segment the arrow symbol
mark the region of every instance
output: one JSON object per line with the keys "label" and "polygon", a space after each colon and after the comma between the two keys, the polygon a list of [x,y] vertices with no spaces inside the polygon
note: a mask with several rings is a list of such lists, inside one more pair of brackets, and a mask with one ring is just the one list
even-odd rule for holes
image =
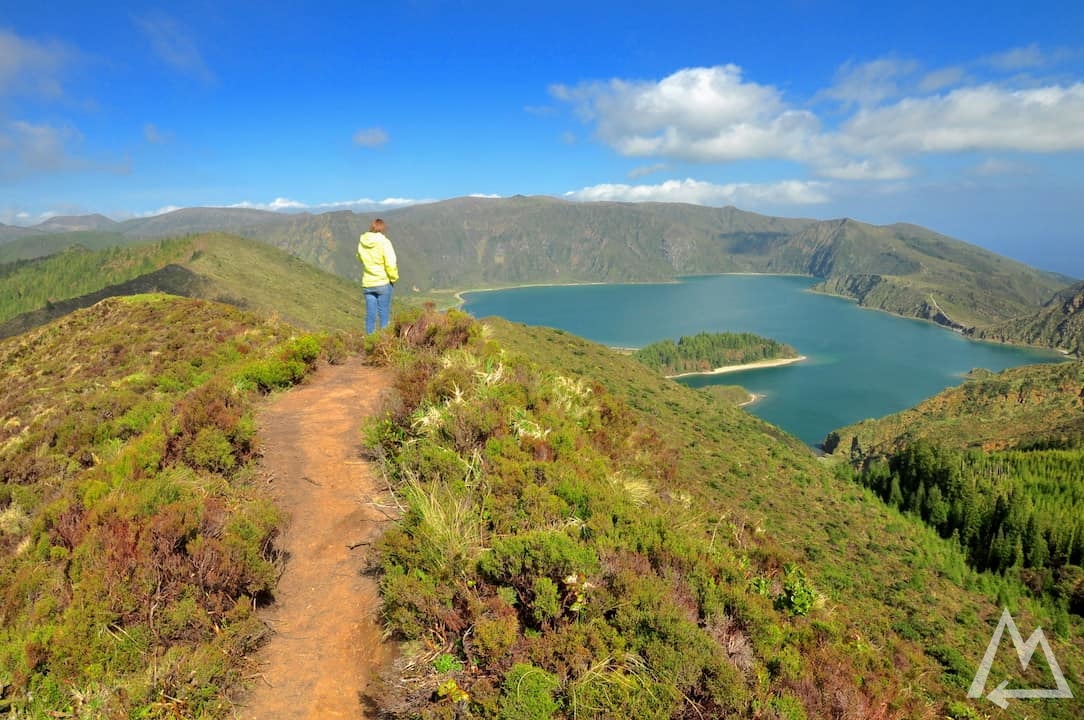
{"label": "arrow symbol", "polygon": [[1005,689],[1009,681],[1005,680],[986,696],[989,700],[1003,709],[1007,708],[1009,699],[1041,699],[1074,698],[1068,687],[1033,689]]}
{"label": "arrow symbol", "polygon": [[1024,689],[1006,689],[1009,681],[1005,680],[985,697],[1003,709],[1007,708],[1009,699],[1042,699],[1073,698],[1073,695],[1041,628],[1037,628],[1027,642],[1024,641],[1007,608],[1005,608],[971,686],[967,696],[972,699],[981,697],[1003,632],[1007,629],[1010,635],[1022,668],[1026,670],[1036,649],[1041,647],[1056,683],[1056,688]]}
{"label": "arrow symbol", "polygon": [[1008,705],[1008,698],[1013,696],[1009,694],[1013,691],[1006,691],[1005,689],[1009,680],[1005,680],[987,695],[987,699],[989,700],[1003,709],[1007,709]]}

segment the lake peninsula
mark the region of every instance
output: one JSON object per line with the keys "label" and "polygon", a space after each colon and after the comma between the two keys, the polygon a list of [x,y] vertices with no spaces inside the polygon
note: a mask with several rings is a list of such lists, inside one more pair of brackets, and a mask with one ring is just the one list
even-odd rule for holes
{"label": "lake peninsula", "polygon": [[806,359],[793,348],[774,340],[751,333],[705,333],[680,337],[676,342],[672,340],[665,340],[647,345],[633,354],[635,358],[670,378],[694,375],[711,375],[791,364]]}

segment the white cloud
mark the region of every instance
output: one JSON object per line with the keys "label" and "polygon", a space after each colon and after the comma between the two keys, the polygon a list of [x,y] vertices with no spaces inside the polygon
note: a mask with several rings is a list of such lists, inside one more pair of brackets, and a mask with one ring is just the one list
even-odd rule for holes
{"label": "white cloud", "polygon": [[266,210],[271,211],[296,210],[307,210],[309,206],[303,203],[280,197],[268,202],[261,202],[243,201],[224,206],[229,208],[250,209]]}
{"label": "white cloud", "polygon": [[763,184],[749,183],[716,184],[688,178],[684,180],[670,180],[653,185],[603,184],[565,193],[565,198],[582,201],[655,202],[678,202],[712,206],[734,205],[748,207],[766,205],[815,204],[827,202],[829,185],[822,182],[794,180]]}
{"label": "white cloud", "polygon": [[215,76],[205,61],[197,44],[187,27],[172,17],[159,10],[135,19],[135,22],[147,38],[155,54],[167,65],[179,73],[209,84],[214,82]]}
{"label": "white cloud", "polygon": [[1005,71],[1017,71],[1037,68],[1046,64],[1046,60],[1039,46],[1034,43],[1025,47],[1014,48],[1007,51],[989,56],[985,59],[986,63],[997,69]]}
{"label": "white cloud", "polygon": [[846,108],[856,105],[869,106],[878,104],[889,98],[897,97],[900,93],[900,81],[917,72],[918,62],[894,58],[882,58],[873,61],[858,63],[847,62],[837,71],[834,85],[823,91],[820,95],[837,100]]}
{"label": "white cloud", "polygon": [[34,220],[30,214],[17,208],[8,208],[4,209],[0,209],[0,223],[11,226],[29,226],[42,220]]}
{"label": "white cloud", "polygon": [[486,199],[499,199],[503,197],[502,195],[498,194],[476,193],[471,193],[467,197]]}
{"label": "white cloud", "polygon": [[635,179],[666,170],[669,167],[664,163],[656,163],[651,165],[641,166],[633,169],[628,172],[629,179]]}
{"label": "white cloud", "polygon": [[[616,80],[550,87],[553,98],[571,105],[576,114],[594,130],[595,138],[623,156],[717,164],[759,159],[783,160],[805,166],[810,176],[849,181],[896,181],[915,176],[923,156],[978,151],[1009,151],[1048,153],[1084,150],[1084,83],[1066,85],[1033,81],[1026,87],[970,82],[963,66],[952,66],[923,74],[917,62],[891,58],[842,66],[832,86],[813,95],[809,100],[832,99],[843,116],[824,123],[814,111],[786,103],[779,89],[745,80],[740,68],[732,65],[685,69],[653,82]],[[1002,65],[1035,63],[1036,47],[1005,54]],[[664,186],[598,186],[620,193],[636,193],[640,187],[654,188],[657,194]],[[649,163],[629,174],[634,179],[663,163]]]}
{"label": "white cloud", "polygon": [[891,158],[852,160],[833,165],[827,164],[817,169],[817,174],[823,177],[842,180],[897,180],[913,176],[913,171],[901,163]]}
{"label": "white cloud", "polygon": [[434,202],[430,199],[422,199],[391,197],[380,200],[365,198],[361,198],[353,200],[326,202],[309,204],[283,197],[279,197],[269,202],[263,202],[243,201],[226,206],[232,208],[256,209],[282,212],[311,210],[316,211],[341,210],[346,209],[357,211],[367,211],[393,208],[425,203]]}
{"label": "white cloud", "polygon": [[989,84],[976,87],[960,88],[942,96],[905,99],[891,106],[860,111],[844,124],[840,138],[841,145],[858,153],[940,153],[973,150],[1011,150],[1037,152],[1058,152],[1084,149],[1084,84],[1041,87],[1023,90],[1008,90]]}
{"label": "white cloud", "polygon": [[312,207],[319,209],[328,209],[332,208],[341,209],[367,210],[391,208],[433,202],[431,199],[421,199],[397,197],[389,197],[381,200],[362,198],[354,200],[320,203]]}
{"label": "white cloud", "polygon": [[381,128],[376,127],[357,130],[353,136],[353,141],[355,145],[366,147],[379,147],[384,145],[390,140],[387,132]]}
{"label": "white cloud", "polygon": [[918,85],[918,90],[923,93],[932,93],[959,84],[965,80],[966,76],[966,72],[963,67],[956,66],[952,66],[932,71],[923,76]]}
{"label": "white cloud", "polygon": [[550,88],[554,97],[572,104],[581,118],[595,125],[597,138],[623,155],[646,157],[657,156],[678,158],[700,162],[725,162],[739,159],[776,157],[799,158],[809,154],[808,141],[819,130],[819,121],[811,112],[787,108],[777,88],[744,81],[741,69],[734,65],[683,69],[657,82],[632,82],[616,79],[606,83],[586,83],[573,87],[558,84]]}
{"label": "white cloud", "polygon": [[307,207],[304,203],[280,197],[275,199],[268,205],[268,209],[276,211],[289,210],[303,209]]}
{"label": "white cloud", "polygon": [[55,41],[43,43],[21,37],[7,30],[0,29],[0,96],[15,93],[28,93],[56,100],[64,95],[60,78],[65,68],[78,56],[77,52],[67,46]]}
{"label": "white cloud", "polygon": [[1013,162],[999,158],[987,158],[982,162],[974,166],[968,170],[969,174],[982,177],[1029,174],[1035,170],[1026,164],[1017,162]]}
{"label": "white cloud", "polygon": [[86,168],[87,163],[72,154],[71,147],[80,144],[84,136],[72,126],[56,127],[48,125],[36,125],[23,121],[10,121],[0,126],[0,178],[16,179],[35,174]]}
{"label": "white cloud", "polygon": [[135,217],[151,217],[177,211],[183,209],[183,206],[171,205],[166,205],[155,210],[140,214],[136,214]]}

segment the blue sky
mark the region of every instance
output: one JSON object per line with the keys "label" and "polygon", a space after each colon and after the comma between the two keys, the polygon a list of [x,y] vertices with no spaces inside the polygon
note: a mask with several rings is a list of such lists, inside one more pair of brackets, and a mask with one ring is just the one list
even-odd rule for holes
{"label": "blue sky", "polygon": [[693,202],[788,216],[914,222],[1048,269],[1084,276],[1084,4],[1073,0],[1018,2],[680,2],[363,2],[343,3],[194,2],[153,5],[53,1],[9,3],[0,12],[0,223],[30,225],[54,215],[99,212],[119,220],[197,204],[289,210],[365,209],[470,195],[544,194],[578,200],[648,200]]}

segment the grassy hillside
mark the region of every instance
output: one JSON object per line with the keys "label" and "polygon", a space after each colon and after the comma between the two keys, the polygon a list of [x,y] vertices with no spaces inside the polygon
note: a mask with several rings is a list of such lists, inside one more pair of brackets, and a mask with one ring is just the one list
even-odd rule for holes
{"label": "grassy hillside", "polygon": [[923,521],[964,550],[972,567],[1024,582],[1034,596],[1045,600],[1055,613],[1084,614],[1084,360],[1060,364],[1022,367],[995,374],[981,373],[958,388],[948,389],[912,409],[880,420],[868,421],[833,432],[825,446],[854,468],[856,481],[873,490],[884,502]]}
{"label": "grassy hillside", "polygon": [[272,592],[278,573],[272,540],[279,524],[279,514],[266,498],[253,470],[254,402],[259,393],[300,381],[320,355],[341,353],[342,341],[298,334],[295,329],[220,304],[162,295],[112,298],[18,337],[0,341],[0,711],[14,718],[172,718],[227,717],[229,692],[241,679],[245,657],[267,632],[253,611]]}
{"label": "grassy hillside", "polygon": [[[539,282],[666,280],[682,275],[733,272],[795,273],[822,278],[821,290],[854,298],[863,305],[960,328],[983,328],[1030,315],[1073,280],[1037,270],[966,243],[911,225],[874,226],[848,219],[824,221],[770,217],[728,208],[652,203],[575,203],[547,197],[517,197],[500,199],[464,198],[383,212],[402,264],[403,289],[432,292]],[[118,224],[112,228],[114,242],[125,243],[136,237],[157,237],[216,229],[257,239],[343,277],[356,278],[355,243],[375,215],[344,212],[286,215],[252,210],[196,208]],[[17,240],[0,247],[0,260],[27,257],[34,245]],[[62,236],[48,235],[34,240],[56,250]],[[104,240],[105,235],[84,236],[83,242]]]}
{"label": "grassy hillside", "polygon": [[275,315],[302,328],[344,330],[358,327],[364,317],[364,303],[357,284],[330,274],[263,243],[225,235],[210,234],[96,251],[75,247],[53,256],[0,265],[0,337],[11,336],[108,297],[155,291],[221,301],[268,316]]}
{"label": "grassy hillside", "polygon": [[917,440],[934,440],[943,446],[956,449],[978,448],[985,450],[1008,449],[1040,443],[1068,444],[1084,436],[1084,360],[1012,368],[996,374],[976,370],[972,378],[957,387],[948,389],[907,410],[878,419],[870,419],[835,431],[825,440],[825,449],[843,456],[852,456],[858,459],[890,454]]}
{"label": "grassy hillside", "polygon": [[989,328],[976,330],[975,335],[981,338],[1007,342],[1014,342],[1051,347],[1079,356],[1084,356],[1084,283],[1079,283],[1058,293],[1035,314],[1000,323]]}
{"label": "grassy hillside", "polygon": [[[381,546],[385,620],[404,645],[405,676],[390,677],[383,703],[396,717],[544,717],[981,718],[993,708],[986,702],[964,697],[1004,602],[1028,626],[1056,627],[1056,654],[1077,692],[1084,654],[1080,620],[1031,602],[1019,581],[969,571],[960,549],[829,469],[796,439],[716,398],[669,381],[632,359],[565,333],[493,321],[484,326],[456,312],[402,316],[369,347],[370,354],[401,369],[385,415],[365,432],[407,507],[401,524],[388,532]],[[1077,717],[1080,705],[1046,703],[1043,717]],[[1015,703],[1001,717],[1034,717],[1038,706]],[[998,677],[1020,677],[1016,660],[999,658]],[[1042,668],[1034,665],[1022,682],[1042,683]]]}

